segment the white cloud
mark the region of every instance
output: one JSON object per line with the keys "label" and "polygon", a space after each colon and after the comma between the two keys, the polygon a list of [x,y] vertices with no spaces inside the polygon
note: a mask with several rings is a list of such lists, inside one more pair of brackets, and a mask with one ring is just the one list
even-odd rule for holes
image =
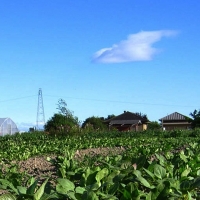
{"label": "white cloud", "polygon": [[168,37],[173,36],[177,34],[177,31],[167,30],[161,30],[157,31],[142,31],[138,33],[129,35],[127,39],[122,41],[117,44],[115,44],[111,47],[109,48],[105,48],[101,49],[94,54],[93,56],[93,60],[94,62],[103,63],[117,63],[124,62],[143,61],[147,61],[152,59],[155,54],[159,52],[159,49],[152,47],[154,43],[159,41],[163,37]]}

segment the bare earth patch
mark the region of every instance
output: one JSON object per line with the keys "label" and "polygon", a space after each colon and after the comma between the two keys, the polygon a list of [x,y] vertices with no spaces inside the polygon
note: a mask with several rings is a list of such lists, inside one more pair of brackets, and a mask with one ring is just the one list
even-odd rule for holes
{"label": "bare earth patch", "polygon": [[[38,156],[30,158],[24,161],[17,161],[11,162],[17,164],[19,167],[19,171],[21,172],[25,172],[29,175],[39,179],[43,179],[46,177],[50,177],[55,178],[56,176],[56,170],[55,166],[53,166],[51,162],[47,161],[47,157],[51,158],[52,159],[56,159],[56,155],[45,155],[41,156]],[[109,155],[118,155],[124,152],[126,148],[122,147],[104,147],[102,148],[94,148],[77,150],[75,153],[75,156],[74,156],[76,160],[81,162],[86,155],[92,157],[98,155],[106,156]],[[9,166],[7,165],[6,165],[7,167]]]}

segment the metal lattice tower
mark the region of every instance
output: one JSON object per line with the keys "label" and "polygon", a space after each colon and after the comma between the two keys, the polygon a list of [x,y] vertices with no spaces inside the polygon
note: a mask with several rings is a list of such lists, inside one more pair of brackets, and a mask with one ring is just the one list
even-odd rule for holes
{"label": "metal lattice tower", "polygon": [[43,103],[42,90],[43,89],[39,88],[38,97],[38,103],[37,112],[36,127],[37,130],[41,129],[40,127],[45,125],[45,119],[44,108]]}

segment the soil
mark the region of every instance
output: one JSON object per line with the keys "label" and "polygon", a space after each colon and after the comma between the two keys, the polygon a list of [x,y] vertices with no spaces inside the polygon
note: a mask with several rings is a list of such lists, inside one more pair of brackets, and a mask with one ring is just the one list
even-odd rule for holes
{"label": "soil", "polygon": [[[55,176],[56,169],[55,166],[53,166],[51,162],[47,161],[47,157],[51,158],[52,159],[56,159],[56,155],[47,155],[43,156],[37,156],[24,161],[21,161],[17,162],[18,166],[19,166],[20,172],[22,172],[26,171],[28,174],[37,178],[47,177],[47,176],[51,175]],[[76,151],[75,155],[75,159],[81,162],[83,159],[85,155],[92,156],[100,155],[104,156],[111,155],[116,155],[120,154],[125,151],[125,148],[121,147],[117,147],[113,148],[106,147],[104,148],[94,148],[79,150]]]}
{"label": "soil", "polygon": [[[25,172],[32,177],[34,177],[39,180],[42,181],[47,177],[56,178],[56,168],[52,163],[47,160],[47,156],[48,157],[55,160],[56,159],[56,155],[52,154],[50,155],[46,155],[33,157],[28,159],[24,161],[13,161],[12,164],[17,164],[19,167],[19,171],[21,172]],[[85,155],[91,156],[92,157],[98,155],[106,156],[109,155],[118,155],[125,151],[125,147],[105,147],[103,148],[94,148],[78,150],[75,153],[75,159],[81,162],[82,162],[83,159]],[[7,191],[0,190],[0,194],[7,193]],[[10,167],[7,163],[6,167]]]}
{"label": "soil", "polygon": [[[39,183],[42,183],[45,178],[49,177],[53,178],[57,178],[56,172],[57,170],[55,166],[50,162],[47,160],[47,156],[48,157],[54,160],[55,160],[57,156],[53,154],[49,155],[46,155],[33,157],[28,159],[29,160],[21,161],[13,161],[12,164],[17,164],[20,172],[26,172],[29,176],[34,177],[39,180],[40,180]],[[74,156],[77,161],[82,162],[85,155],[90,156],[92,156],[91,157],[99,155],[105,156],[110,155],[117,155],[121,154],[127,150],[123,147],[105,147],[103,148],[93,148],[77,150]],[[179,152],[187,147],[187,145],[183,147],[182,148],[173,150],[172,153]],[[5,190],[0,190],[0,195],[5,193],[9,192]],[[152,160],[156,159],[156,155],[152,155],[151,160]],[[8,164],[3,167],[3,171],[5,172],[4,167],[9,167],[9,165]],[[1,162],[0,165],[2,164]]]}

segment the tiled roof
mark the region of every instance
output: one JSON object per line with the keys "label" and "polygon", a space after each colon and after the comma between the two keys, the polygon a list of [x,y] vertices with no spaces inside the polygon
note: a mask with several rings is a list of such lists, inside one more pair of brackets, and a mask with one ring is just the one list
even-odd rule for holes
{"label": "tiled roof", "polygon": [[139,120],[111,120],[110,122],[110,126],[111,125],[117,124],[115,125],[120,124],[132,124],[132,125],[141,123],[141,121]]}
{"label": "tiled roof", "polygon": [[125,121],[123,120],[127,121],[129,120],[131,121],[135,120],[138,121],[140,120],[142,122],[148,122],[148,120],[136,114],[126,111],[125,112],[115,117],[105,121],[106,122],[121,121]]}
{"label": "tiled roof", "polygon": [[177,112],[175,112],[171,114],[164,117],[158,120],[161,120],[159,121],[166,120],[187,120],[187,117],[186,116],[181,114]]}

